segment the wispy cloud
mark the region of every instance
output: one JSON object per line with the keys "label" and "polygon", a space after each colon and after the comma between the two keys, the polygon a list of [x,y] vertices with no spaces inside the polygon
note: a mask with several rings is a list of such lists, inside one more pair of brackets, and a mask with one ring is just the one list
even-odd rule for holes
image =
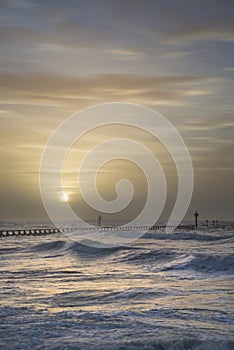
{"label": "wispy cloud", "polygon": [[191,44],[195,41],[228,41],[233,42],[234,40],[234,29],[232,28],[223,28],[221,27],[220,29],[215,26],[216,27],[195,27],[183,29],[176,30],[167,34],[166,35],[166,39],[169,44],[174,45],[180,45],[185,43],[190,44]]}
{"label": "wispy cloud", "polygon": [[88,100],[91,102],[95,101],[99,98],[102,102],[111,100],[115,101],[119,100],[124,101],[139,101],[146,104],[150,102],[174,104],[182,103],[187,96],[207,95],[213,92],[213,89],[208,86],[219,80],[207,77],[191,76],[160,76],[152,77],[132,75],[107,74],[84,78],[63,77],[62,75],[36,75],[38,74],[25,75],[14,73],[0,73],[0,80],[4,83],[0,90],[2,97],[9,100],[14,99],[15,103],[31,104],[34,105],[41,103],[42,105],[52,107],[67,104],[76,104],[81,100]]}

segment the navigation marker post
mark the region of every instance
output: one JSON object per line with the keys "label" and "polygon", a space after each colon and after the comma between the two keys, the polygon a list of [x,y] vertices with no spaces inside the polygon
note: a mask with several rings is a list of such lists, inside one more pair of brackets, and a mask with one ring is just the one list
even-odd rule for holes
{"label": "navigation marker post", "polygon": [[194,212],[195,225],[195,229],[199,228],[198,227],[198,218],[199,214],[197,210]]}

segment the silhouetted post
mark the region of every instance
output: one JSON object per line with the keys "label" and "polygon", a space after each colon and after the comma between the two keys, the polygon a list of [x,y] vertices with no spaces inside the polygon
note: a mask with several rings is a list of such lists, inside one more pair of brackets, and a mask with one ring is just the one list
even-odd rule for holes
{"label": "silhouetted post", "polygon": [[207,219],[206,222],[207,227],[209,227],[209,221]]}
{"label": "silhouetted post", "polygon": [[100,227],[101,226],[102,216],[100,214],[98,217],[98,226]]}
{"label": "silhouetted post", "polygon": [[213,220],[213,228],[215,225],[215,220]]}
{"label": "silhouetted post", "polygon": [[198,227],[198,218],[199,214],[197,210],[196,210],[194,214],[195,222],[195,229],[199,228]]}

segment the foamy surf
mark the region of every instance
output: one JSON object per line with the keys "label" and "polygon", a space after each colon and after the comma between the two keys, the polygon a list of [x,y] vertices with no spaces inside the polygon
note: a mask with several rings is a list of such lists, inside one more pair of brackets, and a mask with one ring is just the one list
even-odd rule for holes
{"label": "foamy surf", "polygon": [[233,271],[233,229],[229,225],[228,229],[216,230],[204,229],[197,231],[180,231],[168,234],[164,232],[147,232],[145,236],[129,245],[110,248],[106,247],[98,248],[96,243],[84,234],[84,242],[77,242],[60,233],[41,237],[6,237],[1,239],[0,256],[1,287],[0,292],[0,349],[40,349],[75,349],[106,350],[119,349],[200,350],[229,350],[234,348],[233,337],[232,289]]}

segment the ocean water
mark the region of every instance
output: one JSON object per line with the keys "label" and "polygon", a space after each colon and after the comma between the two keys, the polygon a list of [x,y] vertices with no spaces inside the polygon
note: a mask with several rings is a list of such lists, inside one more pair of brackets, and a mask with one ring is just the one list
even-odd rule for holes
{"label": "ocean water", "polygon": [[[234,349],[233,284],[234,262],[233,254],[234,230],[234,223],[223,223],[221,227],[213,228],[202,227],[197,231],[176,231],[170,234],[158,231],[146,233],[142,238],[127,246],[110,249],[102,249],[87,247],[73,241],[61,234],[32,237],[5,237],[0,239],[0,349],[38,349],[76,349],[105,350],[143,349],[174,350],[178,349],[215,350]],[[12,223],[10,228],[18,228],[17,223]]]}

